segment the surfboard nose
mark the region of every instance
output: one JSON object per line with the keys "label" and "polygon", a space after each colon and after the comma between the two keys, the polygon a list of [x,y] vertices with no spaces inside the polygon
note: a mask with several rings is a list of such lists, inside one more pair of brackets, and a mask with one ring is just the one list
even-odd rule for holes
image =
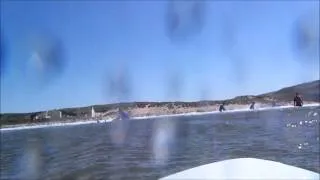
{"label": "surfboard nose", "polygon": [[229,179],[298,179],[319,180],[320,176],[319,174],[311,171],[296,167],[272,161],[260,159],[250,158],[241,158],[235,159],[226,160],[204,165],[193,168],[170,175],[166,177],[159,179],[161,180],[178,179],[222,179],[220,180]]}

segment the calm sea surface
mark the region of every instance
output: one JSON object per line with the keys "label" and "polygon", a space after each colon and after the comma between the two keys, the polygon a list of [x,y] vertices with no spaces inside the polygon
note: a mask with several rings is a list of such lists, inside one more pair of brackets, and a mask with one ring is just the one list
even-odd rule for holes
{"label": "calm sea surface", "polygon": [[188,168],[231,158],[250,157],[272,160],[318,172],[320,172],[319,157],[319,107],[313,108],[306,108],[298,109],[275,110],[263,112],[244,112],[240,113],[164,118],[144,120],[135,120],[124,122],[58,127],[1,132],[1,179],[89,179],[156,179]]}

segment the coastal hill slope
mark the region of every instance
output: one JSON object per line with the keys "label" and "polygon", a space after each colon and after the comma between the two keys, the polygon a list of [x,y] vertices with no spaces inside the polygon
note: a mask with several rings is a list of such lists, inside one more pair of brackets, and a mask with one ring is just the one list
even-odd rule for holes
{"label": "coastal hill slope", "polygon": [[260,95],[263,96],[269,96],[274,98],[278,100],[282,100],[286,101],[288,100],[292,100],[296,92],[300,93],[305,101],[313,101],[320,102],[320,80],[318,80],[314,81],[300,84],[293,86],[284,88],[277,91],[264,94]]}
{"label": "coastal hill slope", "polygon": [[[134,102],[114,104],[96,105],[84,107],[58,109],[42,112],[20,113],[6,113],[0,114],[1,121],[1,125],[10,125],[26,123],[30,123],[58,121],[75,121],[81,119],[83,120],[91,118],[92,107],[100,119],[116,116],[117,108],[120,107],[128,112],[133,116],[163,115],[164,114],[173,114],[191,112],[200,112],[217,110],[217,108],[223,101],[227,105],[247,105],[254,101],[261,104],[268,105],[275,103],[278,105],[292,104],[293,98],[296,92],[299,92],[302,96],[305,102],[320,102],[320,80],[310,82],[304,83],[289,87],[284,88],[276,91],[258,95],[239,96],[231,99],[215,101],[207,100],[208,101],[186,102]],[[59,116],[57,119],[57,113],[58,112]],[[39,117],[41,118],[34,118]]]}
{"label": "coastal hill slope", "polygon": [[[279,103],[287,103],[292,102],[294,97],[297,92],[301,94],[303,98],[304,101],[316,102],[320,102],[320,80],[315,80],[317,81],[313,81],[300,84],[288,87],[283,88],[279,90],[262,94],[258,95],[237,96],[237,97],[231,99],[225,100],[223,101],[227,104],[248,104],[252,102],[253,101],[260,103],[270,103],[274,102]],[[219,101],[214,101],[217,102]]]}

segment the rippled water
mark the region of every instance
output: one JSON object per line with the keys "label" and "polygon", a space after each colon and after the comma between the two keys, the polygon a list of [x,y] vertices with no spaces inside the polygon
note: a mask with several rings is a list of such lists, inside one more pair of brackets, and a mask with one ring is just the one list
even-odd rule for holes
{"label": "rippled water", "polygon": [[192,167],[225,159],[245,157],[252,157],[279,161],[283,163],[296,166],[320,173],[319,156],[319,107],[311,108],[276,110],[265,112],[242,112],[231,114],[226,114],[180,117],[165,119],[133,120],[126,124],[117,124],[107,123],[73,126],[2,132],[1,137],[1,179],[111,179],[156,179]]}

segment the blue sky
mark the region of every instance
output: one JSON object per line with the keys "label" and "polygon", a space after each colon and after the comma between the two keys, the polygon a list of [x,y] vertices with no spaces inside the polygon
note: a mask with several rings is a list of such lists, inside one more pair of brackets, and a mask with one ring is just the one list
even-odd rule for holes
{"label": "blue sky", "polygon": [[[198,100],[202,98],[211,99],[223,99],[246,94],[257,94],[278,89],[289,85],[319,79],[318,61],[314,61],[318,56],[307,57],[299,55],[293,48],[293,40],[292,30],[297,19],[305,14],[317,19],[319,15],[319,3],[315,1],[283,1],[279,2],[265,1],[209,1],[205,4],[204,23],[199,33],[190,34],[186,41],[173,41],[167,36],[165,18],[167,7],[167,1],[125,1],[121,3],[114,1],[70,1],[66,2],[54,1],[41,2],[1,1],[1,30],[4,40],[5,54],[4,65],[5,73],[1,73],[1,112],[24,112],[58,108],[84,106],[94,104],[103,104],[116,101],[106,91],[107,74],[114,73],[119,65],[124,64],[130,71],[131,94],[124,100],[133,101]],[[31,55],[29,38],[38,32],[49,32],[62,41],[64,49],[63,70],[58,76],[54,76],[45,87],[37,85],[34,77],[40,75],[27,68],[27,63]],[[171,72],[177,72],[183,79],[179,97],[168,96],[168,77]],[[230,20],[234,28],[233,43],[227,43],[226,31],[223,27],[226,19]]]}

